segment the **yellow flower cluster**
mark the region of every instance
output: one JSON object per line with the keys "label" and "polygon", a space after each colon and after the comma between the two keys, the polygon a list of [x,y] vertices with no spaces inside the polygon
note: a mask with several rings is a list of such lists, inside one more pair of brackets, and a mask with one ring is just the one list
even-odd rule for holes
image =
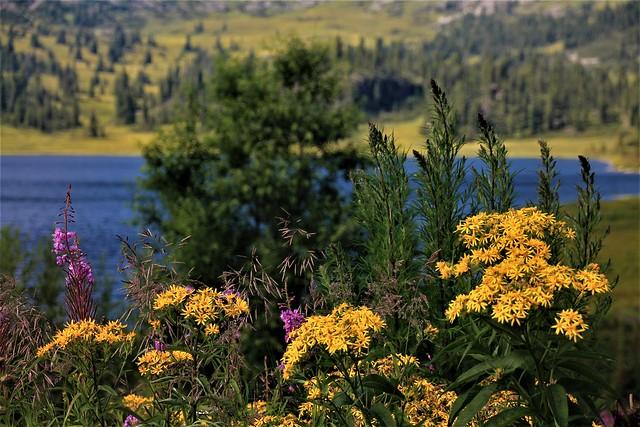
{"label": "yellow flower cluster", "polygon": [[135,336],[135,332],[125,332],[126,325],[116,321],[111,321],[104,325],[97,324],[94,319],[89,319],[76,322],[72,321],[66,325],[64,329],[58,331],[50,342],[39,348],[36,353],[38,357],[43,357],[53,350],[64,350],[73,345],[81,343],[85,345],[99,343],[114,344],[126,342],[131,342]]}
{"label": "yellow flower cluster", "polygon": [[256,417],[250,425],[252,427],[295,427],[299,425],[295,416],[291,414],[288,414],[284,416],[272,415],[264,415]]}
{"label": "yellow flower cluster", "polygon": [[[251,418],[250,427],[295,427],[299,425],[295,416],[291,414],[288,414],[284,416],[272,415],[267,415],[267,403],[261,400],[260,400],[247,404],[247,409]],[[234,424],[239,426],[241,424]]]}
{"label": "yellow flower cluster", "polygon": [[130,394],[123,397],[123,405],[128,408],[132,411],[137,412],[140,408],[144,408],[149,406],[153,403],[153,399],[149,397],[146,397],[134,394]]}
{"label": "yellow flower cluster", "polygon": [[431,340],[435,339],[435,337],[440,333],[439,329],[432,324],[431,323],[427,323],[424,328],[423,333],[425,337]]}
{"label": "yellow flower cluster", "polygon": [[483,213],[467,218],[458,225],[457,230],[468,252],[455,266],[440,261],[436,266],[442,278],[457,277],[475,268],[484,269],[481,283],[469,293],[460,295],[449,304],[446,314],[451,323],[464,312],[482,312],[490,307],[493,318],[501,323],[520,324],[534,307],[550,307],[556,292],[566,288],[573,288],[585,294],[605,293],[609,290],[608,280],[594,263],[582,270],[576,270],[566,266],[549,264],[550,252],[549,246],[542,240],[547,233],[561,234],[568,238],[575,238],[575,233],[551,215],[532,207],[501,213]]}
{"label": "yellow flower cluster", "polygon": [[395,373],[402,373],[402,371],[408,368],[413,367],[417,368],[419,364],[417,359],[413,356],[401,354],[394,354],[381,359],[376,360],[372,364],[375,371],[385,376],[389,376]]}
{"label": "yellow flower cluster", "polygon": [[556,323],[552,328],[556,330],[556,334],[563,334],[575,342],[578,338],[582,338],[582,333],[588,329],[588,328],[583,319],[581,314],[576,311],[571,309],[567,309],[560,312],[556,317]]}
{"label": "yellow flower cluster", "polygon": [[300,327],[290,333],[291,340],[283,356],[283,377],[288,380],[296,366],[315,346],[321,346],[331,354],[342,351],[348,351],[357,354],[361,353],[369,347],[371,336],[371,331],[378,332],[385,326],[384,321],[367,307],[359,307],[355,308],[347,304],[341,304],[328,315],[322,316],[317,315],[309,317]]}
{"label": "yellow flower cluster", "polygon": [[407,401],[405,412],[408,420],[411,424],[435,427],[447,427],[451,408],[457,397],[456,393],[452,391],[446,391],[445,386],[432,383],[426,379],[422,378],[418,378],[414,382],[407,386],[400,386],[400,391],[404,394]]}
{"label": "yellow flower cluster", "polygon": [[[194,291],[189,288],[173,285],[155,298],[154,305],[155,310],[160,311],[169,308],[178,308],[183,319],[190,319],[200,326],[204,326],[205,334],[209,336],[216,335],[220,332],[219,326],[215,323],[224,316],[231,318],[239,317],[249,312],[249,306],[247,301],[239,295],[234,293],[221,293],[211,288],[204,288]],[[154,321],[153,327],[159,326],[159,322]]]}
{"label": "yellow flower cluster", "polygon": [[192,361],[193,357],[190,353],[182,351],[167,351],[149,350],[139,357],[137,361],[139,373],[144,376],[155,375],[160,375],[177,365],[188,361]]}
{"label": "yellow flower cluster", "polygon": [[181,304],[193,291],[191,288],[189,288],[177,285],[171,285],[168,289],[157,295],[154,301],[154,310],[160,310]]}

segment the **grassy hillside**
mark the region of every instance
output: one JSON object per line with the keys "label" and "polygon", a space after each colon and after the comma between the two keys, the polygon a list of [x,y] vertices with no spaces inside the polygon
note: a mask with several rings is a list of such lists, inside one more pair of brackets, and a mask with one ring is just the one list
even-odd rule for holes
{"label": "grassy hillside", "polygon": [[[127,50],[112,71],[96,72],[102,82],[93,98],[88,96],[88,89],[100,56],[106,59],[113,30],[112,26],[98,27],[93,30],[97,37],[98,49],[96,55],[84,46],[81,50],[82,59],[76,59],[76,52],[71,48],[77,29],[72,26],[43,23],[37,17],[26,26],[0,26],[0,41],[6,45],[10,27],[15,32],[14,45],[17,52],[31,52],[44,59],[50,50],[62,65],[70,65],[78,72],[79,83],[81,122],[86,127],[90,112],[95,112],[111,143],[105,144],[85,138],[80,130],[45,133],[3,126],[2,154],[56,153],[61,148],[60,153],[67,153],[65,140],[72,138],[76,141],[77,153],[129,154],[134,152],[130,133],[118,128],[115,118],[114,82],[116,73],[125,69],[132,80],[141,70],[149,77],[150,83],[145,86],[145,93],[158,94],[158,83],[172,67],[187,66],[196,54],[184,50],[187,37],[194,48],[212,51],[217,38],[223,47],[242,54],[253,50],[259,55],[268,54],[284,39],[295,35],[307,39],[333,42],[336,36],[341,36],[346,42],[357,44],[362,36],[367,46],[372,46],[378,36],[388,40],[398,39],[419,41],[429,39],[436,29],[436,21],[440,16],[430,5],[411,2],[398,6],[376,7],[347,2],[325,2],[319,6],[266,16],[258,16],[238,11],[224,13],[210,12],[203,15],[182,15],[178,13],[149,14],[142,26],[130,26],[127,30],[139,29],[142,42]],[[50,35],[38,37],[41,46],[36,48],[31,45],[31,37],[37,25],[45,25]],[[45,88],[55,90],[59,83],[55,75],[45,74],[41,80]],[[61,30],[67,30],[66,44],[57,43],[56,34]],[[142,60],[147,52],[151,53],[152,63],[144,65]],[[149,36],[155,41],[154,46],[147,43]],[[139,130],[134,127],[131,132]]]}
{"label": "grassy hillside", "polygon": [[[618,151],[619,137],[615,128],[580,133],[560,132],[541,135],[537,137],[517,138],[505,138],[510,157],[523,158],[539,157],[540,151],[538,140],[543,139],[547,141],[552,149],[553,155],[558,158],[574,158],[579,154],[609,162],[618,167],[625,170],[638,170],[638,153],[631,153],[626,157],[620,156]],[[378,122],[388,132],[393,132],[398,145],[407,151],[414,149],[422,149],[425,138],[423,134],[425,118],[419,118],[402,121],[382,120]],[[468,139],[469,143],[463,147],[462,154],[469,157],[477,155],[478,145],[472,139]],[[366,141],[367,127],[363,125],[353,139],[357,142]]]}
{"label": "grassy hillside", "polygon": [[637,315],[640,311],[640,229],[638,221],[640,217],[640,198],[627,198],[619,200],[604,202],[602,206],[603,217],[602,225],[610,225],[611,231],[604,241],[604,245],[599,259],[603,262],[612,259],[612,267],[609,273],[610,280],[619,275],[619,283],[614,292],[614,300],[611,315],[615,316],[622,315]]}
{"label": "grassy hillside", "polygon": [[[159,83],[171,69],[188,65],[195,58],[194,48],[213,53],[217,44],[236,55],[243,55],[252,50],[259,56],[269,54],[285,39],[293,35],[307,39],[333,43],[338,36],[347,44],[373,47],[379,37],[386,42],[402,41],[409,46],[418,46],[433,39],[447,24],[460,20],[466,12],[480,13],[483,6],[477,3],[466,3],[457,9],[438,2],[339,2],[327,1],[309,7],[289,4],[272,9],[254,10],[250,6],[220,8],[220,4],[179,5],[175,7],[158,4],[147,10],[134,4],[117,9],[109,14],[128,31],[139,31],[141,41],[126,49],[112,70],[96,72],[99,57],[106,61],[115,25],[111,19],[86,29],[78,25],[61,24],[35,12],[25,24],[3,25],[0,29],[0,40],[5,44],[10,30],[14,32],[15,51],[32,53],[43,59],[52,54],[62,66],[69,65],[77,71],[79,85],[78,96],[81,127],[48,133],[1,124],[0,154],[138,154],[141,146],[153,137],[153,127],[140,125],[124,126],[116,121],[114,87],[117,73],[126,70],[132,80],[142,71],[148,78],[144,93],[156,95],[160,90]],[[572,157],[579,153],[605,159],[625,168],[637,168],[637,153],[622,153],[617,149],[617,129],[613,128],[581,134],[561,133],[540,136],[548,140],[558,157]],[[408,148],[421,144],[420,129],[423,119],[384,122],[388,129],[393,129],[401,145]],[[515,3],[512,16],[531,14],[560,15],[577,6],[571,3],[551,2]],[[537,156],[537,138],[509,140],[510,152],[516,156]],[[621,40],[601,40],[578,50],[579,57],[600,56]],[[97,37],[97,52],[93,53],[85,45],[80,48],[80,57],[73,46],[77,34],[88,29]],[[107,135],[101,138],[90,137],[87,129],[92,112]],[[55,92],[60,84],[57,75],[44,73],[41,78],[42,87]],[[537,49],[548,54],[569,52],[564,43],[559,42]],[[95,74],[101,80],[93,95],[89,96],[89,85]],[[60,43],[56,37],[61,30],[67,31],[66,42]],[[32,36],[38,31],[39,47],[33,47]],[[475,148],[469,145],[464,154],[474,154]],[[494,10],[487,5],[483,13],[492,14]],[[599,4],[616,7],[618,1]],[[184,50],[188,38],[193,50]],[[152,58],[149,64],[143,60],[148,54]],[[481,60],[472,56],[466,60],[470,62]],[[362,132],[354,138],[360,140]]]}

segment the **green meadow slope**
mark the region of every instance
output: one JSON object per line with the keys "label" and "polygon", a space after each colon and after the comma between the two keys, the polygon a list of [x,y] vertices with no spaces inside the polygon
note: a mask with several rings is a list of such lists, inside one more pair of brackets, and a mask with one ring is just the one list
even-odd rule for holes
{"label": "green meadow slope", "polygon": [[[220,46],[233,55],[246,55],[249,51],[259,56],[268,55],[291,36],[333,44],[338,36],[348,45],[374,48],[379,39],[387,43],[399,42],[416,47],[435,38],[448,24],[462,19],[465,13],[481,13],[482,4],[470,2],[457,9],[438,2],[348,2],[326,1],[308,4],[285,3],[268,8],[259,4],[183,3],[168,5],[142,2],[110,8],[105,6],[104,18],[94,17],[95,23],[61,23],[48,15],[46,2],[42,10],[35,8],[19,12],[30,15],[26,21],[9,21],[10,14],[3,15],[5,24],[0,27],[0,41],[6,45],[11,30],[15,50],[44,59],[52,55],[62,65],[74,68],[78,77],[77,97],[80,111],[80,127],[46,133],[30,128],[12,126],[5,122],[0,125],[0,153],[7,155],[20,154],[48,154],[137,155],[144,144],[153,138],[158,126],[146,124],[122,125],[116,118],[114,87],[117,74],[125,70],[132,80],[142,71],[148,80],[143,87],[145,95],[158,96],[163,78],[177,67],[186,68],[195,59],[197,50],[212,53]],[[602,129],[592,129],[582,133],[571,130],[539,136],[548,140],[557,157],[573,157],[578,154],[607,160],[625,169],[638,169],[638,149],[621,149],[617,127],[613,125]],[[571,50],[561,41],[536,49],[546,54],[573,53],[578,57],[603,57],[622,41],[623,33],[608,40],[599,40]],[[127,48],[111,70],[96,71],[99,59],[108,57],[115,22],[120,23],[126,31],[139,31],[140,42]],[[505,24],[521,15],[557,16],[577,8],[578,4],[570,2],[523,2],[514,4],[511,15],[504,18]],[[408,148],[422,144],[423,138],[420,133],[423,117],[405,119],[401,113],[394,121],[373,118],[393,130],[402,146]],[[525,138],[507,138],[512,156],[527,157],[537,155],[537,137]],[[94,54],[85,44],[74,48],[74,40],[84,30],[96,35],[97,47]],[[39,80],[45,89],[57,91],[61,84],[57,75],[45,71]],[[95,115],[106,136],[97,138],[89,136],[87,129],[91,112]],[[595,10],[618,7],[621,3],[613,1],[599,3]],[[89,89],[94,75],[101,81],[90,96]],[[60,43],[56,36],[64,30],[67,35],[66,43]],[[464,154],[474,154],[475,149],[470,143]],[[352,138],[360,142],[363,133],[362,129]],[[20,3],[10,2],[5,7],[5,11]],[[38,34],[38,46],[34,46],[32,36]],[[470,56],[468,62],[481,59]],[[188,39],[191,49],[184,49]],[[151,62],[144,61],[148,54]],[[483,13],[493,13],[490,8]]]}

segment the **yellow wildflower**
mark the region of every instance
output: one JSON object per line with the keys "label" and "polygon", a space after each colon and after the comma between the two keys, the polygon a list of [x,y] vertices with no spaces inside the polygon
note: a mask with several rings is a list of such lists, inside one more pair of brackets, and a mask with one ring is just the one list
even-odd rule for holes
{"label": "yellow wildflower", "polygon": [[160,310],[181,304],[193,291],[193,289],[182,286],[175,285],[171,285],[168,289],[164,291],[157,295],[154,301],[154,310]]}
{"label": "yellow wildflower", "polygon": [[226,294],[225,296],[226,302],[223,306],[226,315],[230,317],[237,317],[243,314],[247,314],[249,311],[249,306],[247,301],[240,296],[236,294]]}
{"label": "yellow wildflower", "polygon": [[130,394],[123,397],[123,405],[128,408],[132,411],[137,412],[141,407],[145,407],[149,406],[153,403],[153,399],[149,397],[146,397],[134,394]]}
{"label": "yellow wildflower", "polygon": [[448,424],[449,413],[454,402],[457,398],[456,392],[451,391],[447,391],[445,386],[434,384],[425,379],[417,378],[412,384],[399,386],[400,390],[405,396],[407,403],[405,409],[406,416],[409,422],[414,425],[425,425],[442,427],[446,427]]}
{"label": "yellow wildflower", "polygon": [[322,347],[331,354],[344,351],[350,351],[356,353],[360,353],[367,349],[370,343],[370,331],[379,332],[384,326],[383,320],[366,307],[352,307],[347,304],[341,304],[328,315],[324,316],[311,316],[297,329],[291,332],[290,336],[292,340],[289,344],[283,356],[283,378],[289,379],[293,370],[300,361],[316,346]]}
{"label": "yellow wildflower", "polygon": [[62,330],[57,331],[52,340],[48,343],[38,349],[36,353],[37,357],[43,357],[53,350],[65,350],[72,346],[79,344],[83,346],[99,343],[113,344],[131,342],[135,336],[134,332],[125,332],[126,325],[116,321],[111,321],[104,325],[97,324],[93,319],[89,319],[76,322],[74,321],[69,322]]}
{"label": "yellow wildflower", "polygon": [[141,375],[146,376],[163,374],[176,365],[182,362],[194,360],[191,354],[183,351],[169,351],[149,350],[139,357],[137,361],[139,371]]}
{"label": "yellow wildflower", "polygon": [[430,323],[427,323],[427,324],[424,328],[423,332],[426,337],[430,339],[434,339],[439,333],[439,329]]}
{"label": "yellow wildflower", "polygon": [[556,330],[556,334],[563,334],[575,342],[578,338],[582,338],[582,333],[588,329],[588,328],[583,319],[581,314],[576,311],[571,309],[567,309],[560,312],[556,317],[556,323],[552,328]]}
{"label": "yellow wildflower", "polygon": [[401,372],[405,369],[411,367],[419,367],[419,362],[414,356],[402,354],[394,354],[381,359],[379,359],[373,362],[373,368],[379,373],[385,376],[391,376],[395,372]]}
{"label": "yellow wildflower", "polygon": [[161,326],[161,324],[160,320],[156,319],[150,319],[148,322],[151,327],[154,331],[156,331],[160,330]]}
{"label": "yellow wildflower", "polygon": [[214,324],[208,324],[205,328],[205,335],[210,336],[216,335],[219,334],[220,330],[218,325]]}
{"label": "yellow wildflower", "polygon": [[[499,322],[520,325],[532,309],[539,307],[551,307],[557,291],[569,288],[588,294],[609,292],[608,280],[594,263],[579,271],[566,266],[549,264],[551,253],[549,247],[542,239],[549,233],[572,237],[576,234],[562,222],[534,207],[530,207],[501,213],[481,213],[465,219],[458,225],[457,230],[470,253],[463,256],[457,264],[438,263],[436,267],[443,278],[465,274],[472,264],[483,269],[482,282],[468,293],[457,296],[450,304],[445,313],[448,320],[452,322],[464,312],[481,312],[490,311],[491,316]],[[583,322],[574,329],[569,324],[559,323],[555,328],[557,333],[563,333],[575,340],[586,327]]]}

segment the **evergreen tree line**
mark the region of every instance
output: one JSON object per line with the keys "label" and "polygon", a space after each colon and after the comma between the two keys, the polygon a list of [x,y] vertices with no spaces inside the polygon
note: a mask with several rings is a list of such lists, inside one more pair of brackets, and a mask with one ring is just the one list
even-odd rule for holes
{"label": "evergreen tree line", "polygon": [[[567,10],[563,16],[541,15],[505,15],[505,10],[489,15],[465,15],[444,27],[433,40],[419,45],[400,41],[388,42],[379,37],[371,47],[363,37],[357,45],[348,44],[338,37],[332,50],[336,60],[345,66],[353,100],[369,117],[387,112],[419,110],[424,107],[429,81],[433,76],[449,88],[450,100],[460,108],[455,117],[466,132],[474,128],[477,111],[481,111],[493,121],[500,124],[499,132],[511,135],[527,135],[570,128],[580,131],[595,127],[617,124],[629,129],[639,126],[638,63],[638,29],[640,25],[640,2],[628,2],[615,7],[607,6],[596,11],[590,2]],[[200,55],[183,73],[179,67],[172,68],[160,83],[159,105],[170,105],[184,97],[185,87],[190,87],[210,71],[212,61],[205,55]],[[601,48],[596,53],[600,62],[588,59],[594,42],[611,39],[611,48]],[[171,117],[165,109],[158,109],[157,121],[162,122]],[[229,52],[217,42],[213,52],[224,57]],[[561,44],[562,50],[544,49],[555,43]]]}
{"label": "evergreen tree line", "polygon": [[[6,46],[0,42],[0,102],[0,112],[5,123],[36,128],[46,132],[80,126],[80,111],[76,95],[78,90],[78,77],[74,69],[68,66],[61,66],[50,51],[47,59],[42,59],[32,53],[17,53],[14,47],[12,34],[10,31]],[[54,92],[44,87],[41,77],[44,73],[56,75],[58,82],[59,89]]]}
{"label": "evergreen tree line", "polygon": [[[433,40],[417,46],[399,41],[388,43],[378,38],[373,47],[368,47],[363,37],[358,45],[346,45],[340,38],[336,38],[334,51],[337,59],[347,62],[354,85],[354,100],[370,115],[416,106],[416,98],[423,98],[429,79],[434,76],[450,88],[450,97],[459,108],[458,119],[466,128],[473,127],[476,112],[480,110],[503,126],[500,130],[509,134],[519,133],[530,134],[572,127],[582,131],[588,127],[619,123],[629,127],[638,126],[638,29],[640,25],[640,3],[630,2],[614,8],[608,6],[597,12],[592,10],[593,5],[588,3],[559,17],[535,15],[505,16],[500,14],[476,16],[467,15],[443,28]],[[600,63],[581,57],[582,51],[589,53],[591,42],[608,39],[622,40],[621,44],[612,41],[612,49],[602,49],[597,52]],[[541,49],[554,43],[561,43],[564,48],[560,53],[548,53]],[[571,56],[564,49],[576,49]]]}

